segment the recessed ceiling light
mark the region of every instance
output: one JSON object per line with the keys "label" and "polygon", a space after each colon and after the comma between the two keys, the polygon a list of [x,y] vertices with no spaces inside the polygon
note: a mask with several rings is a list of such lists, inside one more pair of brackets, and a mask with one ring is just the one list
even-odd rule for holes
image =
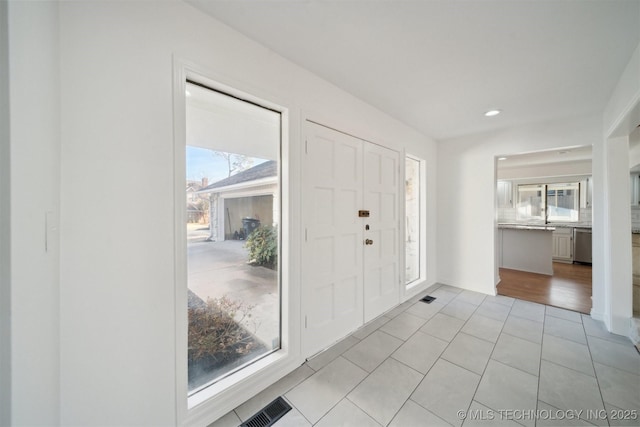
{"label": "recessed ceiling light", "polygon": [[187,97],[191,96],[191,93],[187,90],[186,89],[185,94]]}
{"label": "recessed ceiling light", "polygon": [[487,117],[491,117],[499,115],[501,112],[501,110],[495,109],[494,110],[490,110],[484,113],[485,116]]}
{"label": "recessed ceiling light", "polygon": [[502,161],[507,159],[507,157],[501,157],[497,159],[500,161]]}

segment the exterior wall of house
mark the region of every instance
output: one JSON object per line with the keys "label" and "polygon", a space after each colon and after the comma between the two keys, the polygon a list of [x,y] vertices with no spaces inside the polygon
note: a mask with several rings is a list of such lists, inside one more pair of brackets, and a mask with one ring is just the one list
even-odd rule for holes
{"label": "exterior wall of house", "polygon": [[[301,235],[301,127],[307,117],[366,139],[427,159],[427,197],[428,274],[423,286],[435,283],[435,142],[254,42],[182,2],[60,2],[62,149],[61,365],[60,404],[62,425],[175,425],[185,422],[186,398],[176,379],[183,373],[176,362],[175,305],[174,231],[173,60],[191,63],[213,80],[285,107],[289,112],[285,130],[289,144],[283,154],[283,215],[288,224],[283,258],[289,263],[282,277],[290,278],[286,295],[289,332],[287,370],[302,362],[299,346],[300,255]],[[196,424],[206,425],[285,373],[281,371],[259,374],[193,410]],[[131,222],[129,211],[154,211],[144,224]],[[84,209],[76,209],[80,199]]]}
{"label": "exterior wall of house", "polygon": [[[59,245],[58,232],[60,168],[60,74],[57,3],[53,2],[3,2],[2,8],[8,15],[8,26],[3,18],[0,31],[8,33],[8,67],[1,66],[3,79],[9,78],[9,124],[4,114],[0,127],[4,133],[0,170],[3,200],[8,185],[10,201],[10,223],[5,223],[6,207],[3,201],[1,250],[2,254],[2,294],[0,300],[2,362],[0,382],[4,395],[8,380],[12,397],[0,396],[2,403],[0,418],[10,416],[10,422],[0,419],[1,425],[59,425],[59,364],[60,360],[59,321]],[[5,172],[6,136],[9,131],[9,170]],[[7,350],[11,355],[10,378],[7,378],[5,359]],[[6,348],[6,318],[10,314],[10,342]],[[6,103],[6,93],[1,93],[0,98]],[[9,405],[8,415],[3,413]],[[6,240],[8,230],[11,239]]]}

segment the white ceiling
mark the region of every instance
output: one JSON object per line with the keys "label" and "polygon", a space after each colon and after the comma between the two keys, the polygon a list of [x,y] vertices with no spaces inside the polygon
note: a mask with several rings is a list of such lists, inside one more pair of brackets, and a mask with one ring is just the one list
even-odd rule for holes
{"label": "white ceiling", "polygon": [[[280,0],[276,1],[238,0],[186,0],[191,4],[307,69],[437,140],[521,124],[602,112],[616,82],[640,39],[640,0],[529,0],[416,0],[412,1],[396,0]],[[483,111],[497,107],[504,112],[495,118],[484,118]]]}

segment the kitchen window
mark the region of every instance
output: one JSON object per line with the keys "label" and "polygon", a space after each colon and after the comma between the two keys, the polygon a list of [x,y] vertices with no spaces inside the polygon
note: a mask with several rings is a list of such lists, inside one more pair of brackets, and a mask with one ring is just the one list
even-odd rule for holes
{"label": "kitchen window", "polygon": [[579,183],[569,183],[567,184],[551,184],[547,185],[546,199],[547,209],[547,222],[577,222],[579,219]]}
{"label": "kitchen window", "polygon": [[529,222],[543,222],[547,223],[558,222],[579,222],[579,182],[567,183],[537,184],[518,185],[517,218],[518,221]]}
{"label": "kitchen window", "polygon": [[545,185],[518,185],[517,221],[545,221],[544,211],[545,213],[545,200],[544,196],[545,192]]}

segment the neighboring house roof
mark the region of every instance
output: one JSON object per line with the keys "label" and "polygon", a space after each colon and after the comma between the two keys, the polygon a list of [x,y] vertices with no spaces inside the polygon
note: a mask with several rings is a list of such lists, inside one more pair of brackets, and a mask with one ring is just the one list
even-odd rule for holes
{"label": "neighboring house roof", "polygon": [[267,161],[256,166],[214,183],[200,190],[199,192],[209,192],[208,190],[230,186],[266,178],[275,177],[277,176],[277,161]]}

